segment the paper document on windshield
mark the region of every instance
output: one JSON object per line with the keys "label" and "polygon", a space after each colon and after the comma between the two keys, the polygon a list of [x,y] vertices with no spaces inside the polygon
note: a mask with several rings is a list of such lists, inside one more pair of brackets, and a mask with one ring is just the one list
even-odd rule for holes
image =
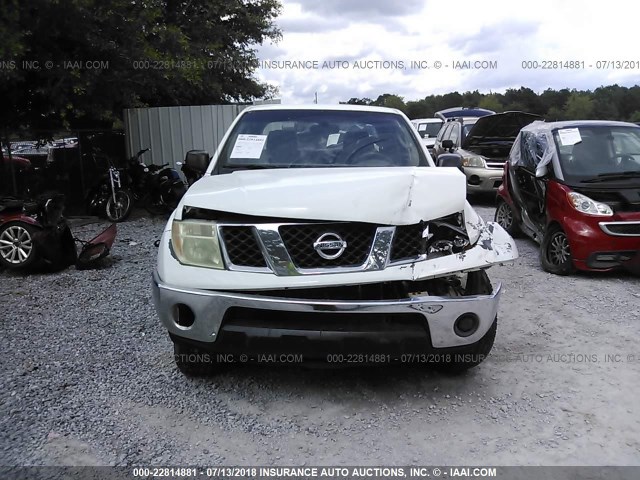
{"label": "paper document on windshield", "polygon": [[578,128],[568,128],[566,129],[562,129],[558,131],[559,138],[562,146],[569,146],[574,145],[582,141],[580,133]]}
{"label": "paper document on windshield", "polygon": [[260,158],[263,149],[266,141],[267,135],[258,135],[240,134],[237,138],[233,149],[230,155],[230,158],[245,158],[256,159]]}
{"label": "paper document on windshield", "polygon": [[338,142],[340,137],[340,133],[336,133],[332,134],[329,134],[327,139],[326,146],[336,145]]}

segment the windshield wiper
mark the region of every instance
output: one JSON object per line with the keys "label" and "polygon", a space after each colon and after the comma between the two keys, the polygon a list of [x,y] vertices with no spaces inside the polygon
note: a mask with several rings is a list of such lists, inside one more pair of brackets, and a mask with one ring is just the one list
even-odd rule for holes
{"label": "windshield wiper", "polygon": [[623,171],[625,172],[609,173],[598,174],[596,178],[586,180],[582,180],[581,183],[594,183],[603,182],[611,180],[617,180],[631,178],[640,178],[640,171]]}

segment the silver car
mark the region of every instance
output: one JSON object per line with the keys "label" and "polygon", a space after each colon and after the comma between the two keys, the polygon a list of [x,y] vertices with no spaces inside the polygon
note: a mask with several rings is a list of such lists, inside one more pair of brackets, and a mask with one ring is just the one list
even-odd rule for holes
{"label": "silver car", "polygon": [[436,156],[447,152],[459,154],[462,158],[462,164],[467,180],[467,193],[474,193],[493,192],[501,185],[504,164],[509,155],[510,150],[520,129],[541,117],[534,114],[513,111],[490,115],[479,118],[474,118],[455,120],[446,125],[436,141],[435,152]]}

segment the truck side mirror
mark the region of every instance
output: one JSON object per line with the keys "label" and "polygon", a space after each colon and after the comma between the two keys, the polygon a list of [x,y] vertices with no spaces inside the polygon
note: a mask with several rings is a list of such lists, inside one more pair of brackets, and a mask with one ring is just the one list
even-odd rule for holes
{"label": "truck side mirror", "polygon": [[204,173],[208,167],[211,158],[207,151],[201,150],[191,150],[186,153],[185,161],[184,164],[193,170],[199,173]]}
{"label": "truck side mirror", "polygon": [[446,153],[438,156],[436,163],[438,167],[454,167],[463,170],[463,160],[461,155],[456,153]]}
{"label": "truck side mirror", "polygon": [[453,141],[449,139],[442,141],[442,147],[445,149],[449,150],[453,149],[454,145]]}

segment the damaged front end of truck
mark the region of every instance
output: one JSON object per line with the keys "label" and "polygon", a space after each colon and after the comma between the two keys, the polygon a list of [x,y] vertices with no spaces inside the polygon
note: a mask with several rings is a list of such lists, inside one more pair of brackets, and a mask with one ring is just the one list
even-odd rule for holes
{"label": "damaged front end of truck", "polygon": [[173,340],[177,366],[186,374],[202,372],[220,364],[282,358],[329,361],[335,363],[424,363],[459,372],[480,363],[493,347],[501,285],[491,283],[485,270],[518,257],[514,240],[496,223],[485,223],[466,201],[466,178],[457,168],[436,168],[415,129],[400,111],[380,107],[340,106],[273,106],[248,107],[233,123],[210,162],[196,162],[204,175],[191,187],[168,222],[160,243],[152,293],[158,314]]}
{"label": "damaged front end of truck", "polygon": [[[230,176],[212,176],[198,181],[168,224],[160,245],[158,268],[154,275],[154,298],[159,316],[172,337],[178,357],[187,358],[195,352],[242,354],[252,360],[266,353],[283,352],[303,355],[305,359],[322,359],[331,354],[366,359],[373,352],[390,362],[416,359],[452,370],[463,370],[481,362],[493,344],[501,285],[491,285],[485,269],[517,258],[515,241],[496,223],[485,223],[464,199],[464,177],[455,169],[415,168],[387,170],[360,168],[339,170],[303,170],[241,171]],[[193,364],[176,360],[185,372],[192,372]],[[207,355],[208,368],[220,357]],[[325,192],[341,190],[340,194],[328,197]],[[380,192],[375,196],[362,196],[368,191]]]}

